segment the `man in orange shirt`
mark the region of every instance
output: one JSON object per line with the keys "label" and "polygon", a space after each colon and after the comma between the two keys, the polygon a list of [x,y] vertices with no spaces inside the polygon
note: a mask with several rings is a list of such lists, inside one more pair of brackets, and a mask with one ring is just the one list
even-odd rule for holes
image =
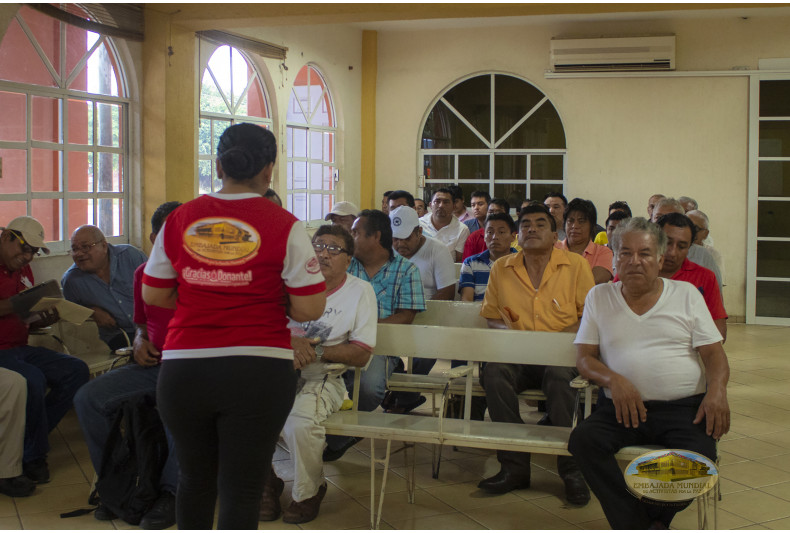
{"label": "man in orange shirt", "polygon": [[[510,328],[531,331],[576,332],[587,293],[595,285],[590,265],[579,255],[554,248],[557,238],[556,221],[546,207],[538,204],[526,207],[520,212],[518,240],[523,252],[505,257],[493,265],[481,311],[490,328],[507,328],[502,316],[509,314]],[[570,427],[576,406],[575,393],[568,383],[579,374],[574,368],[528,365],[490,363],[485,368],[482,378],[491,419],[499,422],[523,423],[519,411],[518,393],[529,388],[542,388],[547,398],[547,411],[550,425]],[[528,488],[530,481],[530,453],[497,451],[501,469],[498,474],[479,483],[479,488],[491,493],[505,493],[518,488]],[[590,500],[589,491],[573,458],[560,456],[558,460],[558,472],[565,484],[566,498],[570,503],[584,505]]]}

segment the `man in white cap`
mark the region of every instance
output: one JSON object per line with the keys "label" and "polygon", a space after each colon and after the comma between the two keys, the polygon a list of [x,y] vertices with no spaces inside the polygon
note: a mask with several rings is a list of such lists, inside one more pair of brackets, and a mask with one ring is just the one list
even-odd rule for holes
{"label": "man in white cap", "polygon": [[49,473],[46,458],[49,450],[48,435],[57,425],[71,407],[74,394],[89,378],[88,366],[79,359],[43,348],[28,345],[28,328],[46,326],[57,321],[57,313],[42,313],[40,319],[31,323],[29,318],[24,322],[19,315],[25,315],[23,310],[16,308],[15,302],[11,297],[35,284],[29,264],[39,253],[49,254],[49,249],[45,246],[43,226],[32,217],[22,216],[14,219],[0,232],[0,367],[19,373],[27,380],[27,398],[23,461],[23,474],[36,483],[45,483],[49,481]]}
{"label": "man in white cap", "polygon": [[359,208],[351,202],[343,201],[335,204],[333,209],[326,215],[325,220],[330,222],[334,225],[339,225],[343,227],[348,231],[351,232],[351,227],[359,212]]}
{"label": "man in white cap", "polygon": [[[389,209],[393,237],[393,248],[396,253],[413,263],[419,269],[426,300],[453,300],[456,286],[455,267],[448,248],[442,242],[424,235],[417,212],[411,207],[404,205]],[[382,405],[386,410],[396,412],[408,412],[426,401],[419,393],[399,392],[389,392]],[[415,358],[413,368],[414,374],[428,374],[435,363],[435,359]],[[396,372],[405,370],[399,365]]]}

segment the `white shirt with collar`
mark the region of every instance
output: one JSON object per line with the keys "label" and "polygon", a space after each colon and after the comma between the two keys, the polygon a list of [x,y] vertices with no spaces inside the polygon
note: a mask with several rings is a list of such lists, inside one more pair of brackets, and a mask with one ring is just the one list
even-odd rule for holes
{"label": "white shirt with collar", "polygon": [[454,257],[453,252],[463,253],[464,244],[470,233],[468,227],[459,221],[457,217],[453,216],[450,224],[439,229],[434,226],[431,219],[431,214],[429,213],[420,218],[420,226],[422,227],[424,235],[438,240],[444,244]]}

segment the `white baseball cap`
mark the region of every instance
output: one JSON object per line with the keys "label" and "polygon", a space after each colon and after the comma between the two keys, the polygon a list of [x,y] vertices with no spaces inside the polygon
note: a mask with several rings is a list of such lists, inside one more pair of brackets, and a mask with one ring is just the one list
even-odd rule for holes
{"label": "white baseball cap", "polygon": [[415,228],[419,226],[419,218],[416,211],[412,208],[408,206],[399,206],[395,209],[390,211],[389,215],[391,222],[393,237],[399,239],[404,239],[409,237],[413,232]]}
{"label": "white baseball cap", "polygon": [[45,254],[49,254],[50,250],[45,246],[44,235],[44,229],[40,222],[34,218],[27,216],[21,216],[12,220],[4,229],[10,230],[15,232],[21,234],[23,240],[32,247],[41,249]]}
{"label": "white baseball cap", "polygon": [[347,216],[351,215],[356,216],[360,211],[358,207],[352,203],[347,201],[342,201],[335,204],[333,209],[325,216],[325,220],[329,221],[330,215]]}

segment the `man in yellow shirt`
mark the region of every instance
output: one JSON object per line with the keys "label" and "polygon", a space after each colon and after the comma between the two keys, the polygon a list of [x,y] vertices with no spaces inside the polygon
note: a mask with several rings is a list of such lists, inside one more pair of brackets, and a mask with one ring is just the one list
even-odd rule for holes
{"label": "man in yellow shirt", "polygon": [[[577,331],[587,293],[595,284],[590,266],[580,255],[553,248],[558,236],[556,222],[545,205],[531,205],[520,211],[518,240],[523,252],[502,258],[493,265],[480,315],[487,319],[489,328],[507,328],[537,331]],[[547,398],[547,412],[549,425],[570,427],[575,408],[575,393],[568,383],[579,374],[574,368],[492,363],[485,366],[482,379],[492,421],[523,423],[519,411],[518,393],[529,388],[542,388]],[[528,488],[530,481],[530,453],[497,451],[501,469],[498,474],[479,483],[479,488],[492,493],[505,493],[518,488]],[[585,505],[590,499],[589,491],[573,458],[560,456],[558,460],[558,472],[565,484],[566,497],[570,504]]]}

